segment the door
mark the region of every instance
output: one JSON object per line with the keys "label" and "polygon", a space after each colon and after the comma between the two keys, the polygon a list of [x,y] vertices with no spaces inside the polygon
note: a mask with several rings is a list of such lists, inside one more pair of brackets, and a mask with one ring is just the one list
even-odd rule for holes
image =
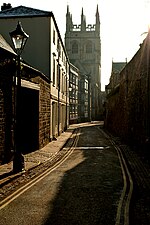
{"label": "door", "polygon": [[21,152],[25,154],[26,153],[31,152],[38,149],[39,147],[39,91],[33,89],[21,87],[21,90],[19,102],[17,105],[18,109],[18,129],[19,131],[17,135],[17,142]]}

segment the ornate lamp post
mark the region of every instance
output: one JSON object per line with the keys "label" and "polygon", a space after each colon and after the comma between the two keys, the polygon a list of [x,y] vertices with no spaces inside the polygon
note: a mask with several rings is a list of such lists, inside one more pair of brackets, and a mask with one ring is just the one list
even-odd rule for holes
{"label": "ornate lamp post", "polygon": [[13,171],[15,172],[19,172],[23,170],[24,170],[24,158],[21,152],[20,145],[19,147],[18,141],[19,133],[18,114],[18,107],[20,95],[21,83],[20,57],[22,52],[24,48],[29,35],[25,33],[20,22],[19,21],[16,28],[14,31],[10,32],[10,36],[12,40],[15,50],[17,54],[17,70],[14,77],[14,147],[14,152],[13,167]]}

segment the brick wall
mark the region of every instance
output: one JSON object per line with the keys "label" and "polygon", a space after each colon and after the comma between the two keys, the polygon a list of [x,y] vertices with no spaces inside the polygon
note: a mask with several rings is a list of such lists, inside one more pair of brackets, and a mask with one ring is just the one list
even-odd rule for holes
{"label": "brick wall", "polygon": [[13,68],[9,64],[6,66],[0,66],[0,163],[9,161],[11,157],[12,139],[11,134],[12,136],[11,130],[12,126],[12,77],[10,73],[10,71],[13,72]]}
{"label": "brick wall", "polygon": [[2,87],[2,82],[0,85],[0,150],[1,160],[2,162],[2,157],[4,149],[4,141],[5,131],[4,133],[5,127],[5,122],[4,107],[4,99]]}

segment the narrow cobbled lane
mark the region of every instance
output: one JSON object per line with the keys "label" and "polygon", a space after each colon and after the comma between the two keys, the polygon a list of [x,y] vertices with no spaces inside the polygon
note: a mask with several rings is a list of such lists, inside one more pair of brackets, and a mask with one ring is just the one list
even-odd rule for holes
{"label": "narrow cobbled lane", "polygon": [[121,166],[116,149],[112,145],[111,143],[101,131],[98,125],[93,124],[80,128],[77,135],[78,141],[71,154],[63,163],[52,170],[49,174],[16,198],[6,206],[1,209],[0,214],[1,219],[0,224],[11,225],[11,224],[20,225],[52,225],[97,225],[115,225],[120,199],[124,186]]}

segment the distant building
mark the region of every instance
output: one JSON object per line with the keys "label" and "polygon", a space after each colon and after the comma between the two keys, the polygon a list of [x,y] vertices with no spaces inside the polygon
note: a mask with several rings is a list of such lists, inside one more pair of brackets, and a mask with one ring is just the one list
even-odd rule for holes
{"label": "distant building", "polygon": [[[100,115],[100,111],[101,103],[100,105],[101,97],[100,98],[101,91],[101,51],[100,28],[100,22],[98,6],[96,12],[96,21],[94,25],[91,24],[87,25],[85,16],[83,12],[83,8],[82,7],[81,20],[81,24],[79,25],[73,24],[72,16],[69,10],[69,6],[67,6],[66,23],[65,44],[66,48],[69,58],[70,62],[78,68],[80,72],[80,78],[81,84],[78,86],[81,87],[80,93],[82,92],[79,100],[80,108],[81,117],[83,121],[92,120],[97,120]],[[89,88],[84,89],[86,85]],[[85,82],[85,84],[82,83]]]}
{"label": "distant building", "polygon": [[70,87],[69,96],[69,103],[70,101],[69,110],[70,108],[69,114],[70,118],[69,116],[69,122],[70,124],[77,123],[78,123],[80,119],[79,114],[80,116],[79,111],[79,94],[80,96],[79,87],[79,78],[80,80],[79,73],[79,69],[74,66],[75,65],[70,64],[69,87]]}
{"label": "distant building", "polygon": [[110,78],[109,83],[110,84],[106,85],[106,93],[108,94],[119,85],[120,81],[120,75],[121,69],[122,71],[125,66],[126,66],[127,62],[112,62],[112,69]]}

